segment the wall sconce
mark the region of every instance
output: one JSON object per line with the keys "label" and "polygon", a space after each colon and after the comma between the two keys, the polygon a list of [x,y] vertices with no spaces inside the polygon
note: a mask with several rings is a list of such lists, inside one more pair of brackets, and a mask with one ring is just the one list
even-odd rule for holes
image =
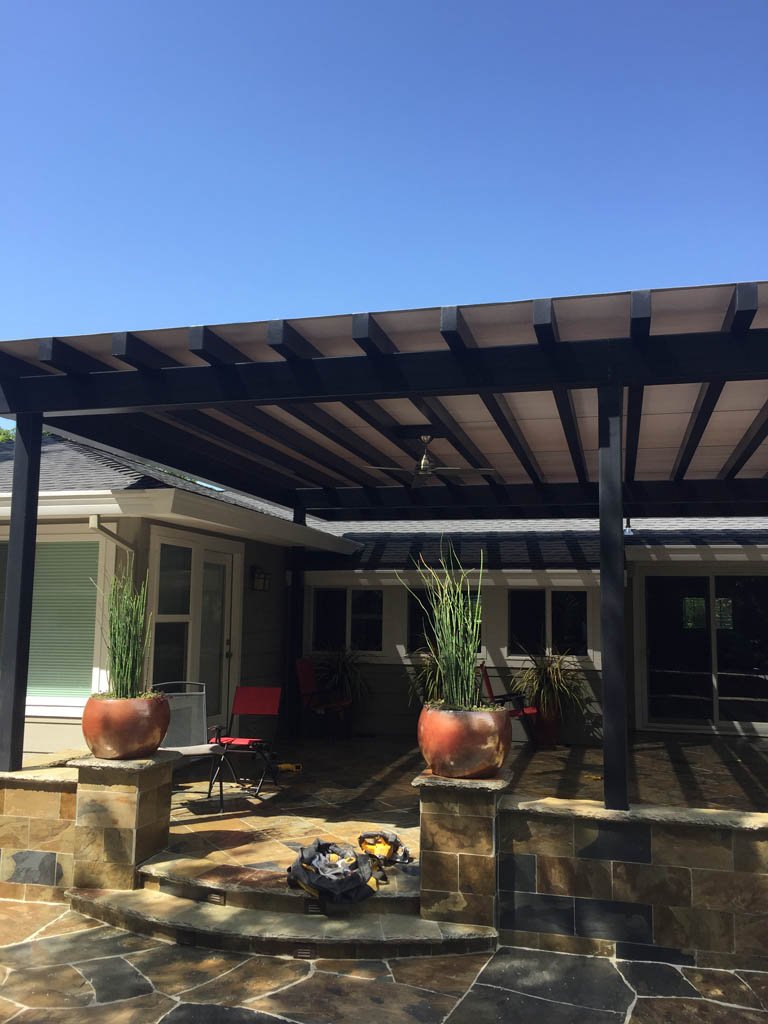
{"label": "wall sconce", "polygon": [[271,582],[271,574],[267,572],[260,566],[252,565],[249,570],[250,591],[269,591]]}

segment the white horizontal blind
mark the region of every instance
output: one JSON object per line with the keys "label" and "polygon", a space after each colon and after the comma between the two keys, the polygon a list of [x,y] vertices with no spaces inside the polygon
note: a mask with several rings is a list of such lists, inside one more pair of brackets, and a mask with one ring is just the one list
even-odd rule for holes
{"label": "white horizontal blind", "polygon": [[[71,542],[38,543],[36,551],[30,654],[28,695],[38,697],[86,697],[91,693],[97,592],[94,582],[98,577],[99,542]],[[8,545],[4,543],[0,547],[0,568],[4,584]],[[4,596],[4,586],[0,590],[0,604]]]}

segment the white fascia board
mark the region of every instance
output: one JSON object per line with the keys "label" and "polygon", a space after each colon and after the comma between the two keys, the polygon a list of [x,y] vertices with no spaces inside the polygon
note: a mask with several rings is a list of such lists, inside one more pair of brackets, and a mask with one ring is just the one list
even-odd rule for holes
{"label": "white fascia board", "polygon": [[628,562],[640,564],[699,563],[704,564],[732,562],[737,563],[762,563],[768,560],[768,545],[761,544],[755,545],[727,544],[698,545],[680,544],[681,545],[631,546],[626,547],[626,557]]}
{"label": "white fascia board", "polygon": [[346,554],[351,554],[359,549],[360,544],[302,525],[296,524],[259,511],[246,509],[187,491],[174,490],[172,507],[167,518],[185,521],[190,525],[234,534],[241,537],[282,546],[303,546],[311,549]]}
{"label": "white fascia board", "polygon": [[[345,554],[353,554],[360,545],[328,533],[202,495],[173,488],[151,488],[142,490],[110,491],[81,491],[44,492],[39,496],[38,516],[40,520],[59,518],[86,518],[91,515],[143,517],[184,524],[211,532],[223,533],[282,546],[302,546],[316,550]],[[0,521],[10,518],[11,494],[0,494]]]}

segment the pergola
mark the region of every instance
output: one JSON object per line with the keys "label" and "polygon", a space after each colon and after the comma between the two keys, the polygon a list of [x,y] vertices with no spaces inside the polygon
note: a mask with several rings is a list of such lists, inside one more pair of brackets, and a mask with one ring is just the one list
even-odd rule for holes
{"label": "pergola", "polygon": [[[744,283],[503,303],[4,342],[0,347],[0,415],[16,417],[17,436],[0,673],[0,713],[9,725],[0,741],[0,769],[20,768],[26,691],[41,433],[43,428],[290,507],[297,523],[310,516],[339,520],[599,517],[605,780],[606,806],[627,807],[628,752],[625,666],[623,518],[629,516],[765,515],[768,506],[768,283]],[[421,435],[430,435],[435,474],[421,480],[408,474],[422,452]]]}

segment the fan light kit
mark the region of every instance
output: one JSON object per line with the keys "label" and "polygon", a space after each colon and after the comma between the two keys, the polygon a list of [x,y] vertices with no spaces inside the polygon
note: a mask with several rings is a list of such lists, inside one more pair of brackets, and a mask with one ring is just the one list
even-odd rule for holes
{"label": "fan light kit", "polygon": [[423,451],[413,468],[409,469],[397,465],[381,466],[368,466],[367,468],[381,471],[405,473],[416,478],[428,478],[436,474],[451,473],[496,473],[492,468],[482,467],[469,467],[445,466],[434,462],[429,451],[429,446],[433,439],[431,434],[425,433],[418,436],[423,447]]}

